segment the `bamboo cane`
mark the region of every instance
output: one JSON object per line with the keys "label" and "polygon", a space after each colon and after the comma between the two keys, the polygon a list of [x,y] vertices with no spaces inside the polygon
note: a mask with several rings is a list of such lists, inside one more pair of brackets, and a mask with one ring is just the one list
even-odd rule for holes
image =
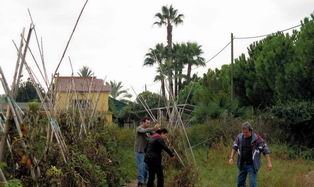
{"label": "bamboo cane", "polygon": [[1,186],[6,186],[7,185],[7,181],[5,176],[4,175],[3,171],[2,171],[0,167],[0,186],[3,187]]}
{"label": "bamboo cane", "polygon": [[17,90],[19,86],[22,72],[23,66],[24,65],[27,52],[28,47],[30,40],[33,28],[33,26],[31,23],[29,30],[27,38],[24,49],[24,51],[22,55],[21,61],[21,65],[19,67],[16,83],[13,83],[17,85],[16,90]]}
{"label": "bamboo cane", "polygon": [[16,63],[15,70],[13,78],[13,80],[11,88],[12,92],[15,92],[15,88],[16,90],[15,85],[16,87],[15,83],[17,78],[17,74],[20,63],[22,52],[23,46],[23,42],[25,30],[25,28],[23,28],[23,30],[21,34],[21,38],[20,45],[18,49],[17,59]]}
{"label": "bamboo cane", "polygon": [[157,121],[154,116],[149,109],[150,108],[147,108],[145,104],[143,103],[145,102],[142,102],[140,97],[138,97],[138,95],[132,86],[132,89],[134,93],[137,97],[144,108],[154,122]]}
{"label": "bamboo cane", "polygon": [[[78,104],[78,108],[81,122],[79,135],[81,138],[82,130],[83,129],[85,134],[87,133],[85,125],[85,120],[83,116],[83,114],[79,105]],[[73,75],[72,77],[71,80],[73,88],[74,95],[76,100],[78,101],[78,97],[77,95],[75,83]],[[69,60],[71,66],[72,74],[73,74],[73,68],[72,63],[70,57]]]}
{"label": "bamboo cane", "polygon": [[[48,88],[48,78],[45,66],[43,51],[42,39],[41,41],[41,45],[40,46],[39,41],[37,33],[35,26],[34,28],[34,32],[36,40],[37,45],[41,59],[42,64],[45,75],[44,73],[45,76],[43,76],[44,81],[46,84]],[[30,11],[28,8],[28,13],[31,20],[31,23],[34,25],[34,22]],[[39,67],[38,69],[40,69]]]}

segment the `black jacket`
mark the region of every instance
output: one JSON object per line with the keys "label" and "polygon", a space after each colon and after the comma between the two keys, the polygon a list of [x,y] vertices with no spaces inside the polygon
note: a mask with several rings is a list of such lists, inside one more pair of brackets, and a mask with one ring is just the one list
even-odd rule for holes
{"label": "black jacket", "polygon": [[159,134],[154,134],[152,137],[151,141],[148,144],[146,149],[145,158],[145,162],[149,164],[161,164],[162,157],[161,154],[162,150],[164,150],[172,157],[174,156],[172,152],[167,146],[164,141],[160,136]]}

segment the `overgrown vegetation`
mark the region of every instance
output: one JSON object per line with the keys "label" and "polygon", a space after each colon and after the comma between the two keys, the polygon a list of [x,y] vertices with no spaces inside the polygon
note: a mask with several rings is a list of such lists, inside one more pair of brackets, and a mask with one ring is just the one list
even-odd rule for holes
{"label": "overgrown vegetation", "polygon": [[[231,118],[224,120],[216,120],[210,121],[206,124],[202,124],[196,125],[187,129],[188,133],[195,155],[197,163],[195,169],[189,170],[191,168],[186,166],[185,170],[180,170],[181,166],[178,160],[174,162],[167,159],[164,160],[166,181],[166,186],[179,186],[184,182],[193,186],[211,186],[215,187],[226,186],[234,186],[236,183],[237,169],[236,165],[230,166],[227,161],[231,150],[232,141],[240,131],[242,121]],[[265,138],[269,142],[272,153],[273,167],[273,171],[267,172],[264,164],[259,173],[258,182],[260,186],[292,186],[309,186],[313,185],[314,174],[310,173],[314,170],[314,166],[313,157],[310,156],[314,151],[308,148],[298,151],[293,147],[278,143],[276,139],[269,129],[260,128],[260,124],[271,125],[264,121],[257,121],[261,119],[257,119],[252,121],[257,132]],[[136,178],[136,168],[135,164],[130,164],[130,160],[134,162],[135,157],[132,148],[127,148],[123,147],[120,152],[129,159],[124,159],[121,163],[123,166],[124,170],[128,171],[129,176]],[[133,129],[124,129],[121,136],[126,137],[131,136],[135,133]],[[127,145],[129,141],[123,138],[119,138],[120,145]],[[174,130],[169,136],[179,136]],[[180,153],[181,157],[184,154]],[[190,184],[191,180],[194,183]],[[262,160],[263,163],[266,161]]]}

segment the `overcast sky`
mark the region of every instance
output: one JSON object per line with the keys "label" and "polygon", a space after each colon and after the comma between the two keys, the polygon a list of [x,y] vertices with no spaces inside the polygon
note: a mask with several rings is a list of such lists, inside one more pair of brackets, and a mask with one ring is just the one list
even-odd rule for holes
{"label": "overcast sky", "polygon": [[[155,12],[159,12],[163,5],[172,5],[185,15],[183,24],[173,29],[173,42],[185,42],[189,41],[196,42],[201,45],[204,52],[204,56],[207,60],[221,49],[230,39],[230,33],[233,32],[235,36],[248,36],[264,34],[280,30],[299,24],[303,18],[314,12],[314,0],[308,0],[197,0],[89,0],[60,69],[60,75],[71,75],[71,70],[67,56],[71,57],[75,73],[84,65],[90,67],[98,78],[110,80],[122,81],[126,88],[134,87],[137,92],[142,92],[146,83],[148,90],[159,91],[159,83],[154,83],[155,68],[143,67],[144,56],[149,48],[160,42],[166,43],[166,29],[153,26]],[[86,0],[1,0],[0,13],[0,64],[10,84],[12,80],[16,58],[16,51],[11,40],[20,41],[19,35],[24,27],[28,28],[30,23],[27,8],[31,10],[38,35],[43,38],[45,58],[49,76],[53,73],[61,56],[79,13]],[[230,45],[227,49],[205,67],[195,70],[200,76],[210,68],[219,68],[222,64],[230,64]],[[234,42],[235,52],[235,57],[246,51],[246,47],[255,40],[238,40]],[[34,35],[31,41],[31,49],[38,52]],[[35,70],[34,61],[28,56],[27,60]],[[4,93],[1,88],[0,93]]]}

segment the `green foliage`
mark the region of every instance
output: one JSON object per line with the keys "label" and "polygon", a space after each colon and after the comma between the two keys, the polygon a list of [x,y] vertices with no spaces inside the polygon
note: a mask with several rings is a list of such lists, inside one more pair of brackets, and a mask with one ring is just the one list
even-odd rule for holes
{"label": "green foliage", "polygon": [[40,103],[36,102],[30,102],[29,104],[28,102],[28,107],[30,112],[34,114],[37,114],[38,110],[39,112],[40,107]]}
{"label": "green foliage", "polygon": [[59,169],[55,166],[51,166],[51,168],[46,171],[46,175],[49,177],[61,177],[63,174],[61,169]]}
{"label": "green foliage", "polygon": [[235,60],[234,69],[234,83],[235,93],[242,105],[251,105],[257,108],[262,108],[269,107],[278,103],[286,102],[288,100],[313,100],[313,91],[314,83],[313,76],[314,64],[312,51],[314,50],[314,25],[313,14],[310,18],[305,18],[302,24],[300,31],[295,31],[292,35],[280,33],[273,34],[260,41],[252,43],[248,50],[248,58],[243,54],[237,59]]}
{"label": "green foliage", "polygon": [[[241,129],[241,122],[231,118],[224,120],[216,120],[208,122],[208,124],[200,124],[187,128],[188,135],[191,142],[196,159],[196,170],[188,168],[184,169],[175,165],[173,161],[164,160],[164,164],[165,184],[171,186],[175,186],[180,182],[186,182],[191,181],[190,177],[197,175],[196,180],[192,179],[192,186],[234,186],[236,183],[237,169],[236,165],[228,166],[228,157],[230,154],[232,142]],[[266,170],[266,166],[264,158],[262,158],[262,167],[258,175],[258,184],[261,186],[306,186],[307,183],[306,176],[309,172],[314,170],[311,154],[311,149],[299,149],[285,145],[276,145],[270,144],[273,167],[273,171],[269,172]],[[121,162],[123,169],[128,175],[128,179],[136,179],[136,170],[133,146],[123,147],[131,142],[126,138],[118,138],[119,145],[123,145],[122,147],[118,146],[117,151],[123,155]],[[134,136],[134,130],[129,129],[121,133],[125,134],[121,137]],[[179,135],[174,131],[175,138]],[[181,150],[177,150],[182,157]]]}
{"label": "green foliage", "polygon": [[[198,148],[200,149],[195,149],[195,155],[198,162],[200,173],[200,180],[197,185],[198,186],[226,187],[232,186],[236,186],[236,179],[238,172],[237,168],[235,164],[231,166],[229,165],[227,160],[231,150],[231,145],[227,146],[222,145],[218,145],[210,149]],[[257,182],[259,186],[265,187],[274,186],[285,186],[289,187],[302,186],[309,186],[308,183],[311,178],[305,178],[309,173],[314,170],[313,166],[313,161],[302,160],[300,159],[293,160],[289,160],[272,155],[272,160],[273,168],[271,172],[267,171],[266,166],[266,160],[262,157],[262,166],[258,174]],[[286,154],[281,152],[282,147],[270,145],[272,151],[278,154]]]}
{"label": "green foliage", "polygon": [[286,141],[291,144],[304,146],[308,146],[313,148],[314,142],[313,134],[314,128],[313,123],[314,125],[314,104],[311,102],[302,102],[299,101],[295,102],[288,102],[284,104],[279,104],[272,107],[270,111],[273,116],[278,119],[280,124],[281,124],[280,128],[286,136],[285,137]]}
{"label": "green foliage", "polygon": [[[17,91],[16,101],[19,102],[24,102],[39,101],[39,98],[36,91],[35,86],[34,88],[33,84],[29,78],[26,82],[24,82],[20,83],[19,87]],[[44,92],[44,90],[39,86],[41,85],[37,85],[39,88],[42,95]]]}
{"label": "green foliage", "polygon": [[0,169],[4,169],[7,165],[5,162],[0,162]]}
{"label": "green foliage", "polygon": [[119,98],[119,100],[123,101],[127,101],[125,100],[128,99],[132,97],[132,96],[128,91],[127,89],[123,89],[123,86],[121,81],[119,82],[114,81],[110,81],[109,84],[111,87],[111,94],[110,94],[112,98],[117,99]]}
{"label": "green foliage", "polygon": [[[174,44],[170,50],[168,46],[165,47],[163,44],[157,44],[154,48],[150,48],[148,53],[145,55],[144,66],[150,66],[157,65],[157,74],[154,81],[161,81],[161,88],[162,94],[165,98],[165,81],[173,78],[174,84],[175,96],[178,96],[178,94],[184,87],[186,85],[194,78],[191,73],[192,71],[192,67],[203,66],[205,65],[205,60],[202,56],[203,53],[202,46],[197,44],[196,42],[189,42],[185,43],[180,43]],[[185,74],[184,69],[187,69]],[[171,61],[168,60],[171,59]]]}
{"label": "green foliage", "polygon": [[204,74],[203,78],[197,82],[187,86],[180,94],[179,99],[181,101],[186,98],[192,87],[191,95],[191,99],[188,99],[188,104],[192,104],[196,106],[193,112],[192,122],[197,122],[195,123],[206,121],[210,119],[216,119],[223,116],[227,115],[231,115],[235,117],[245,117],[250,114],[251,110],[247,107],[242,107],[237,100],[231,100],[229,93],[229,66],[223,66],[221,70],[216,69],[215,71],[209,70],[207,74]]}
{"label": "green foliage", "polygon": [[[147,116],[147,113],[143,105],[143,103],[147,103],[145,104],[151,109],[153,109],[159,107],[166,106],[166,99],[160,95],[149,91],[145,91],[137,95],[136,101],[132,106],[132,110],[136,112],[139,119],[141,119],[146,116]],[[152,110],[156,117],[157,111],[158,110]]]}
{"label": "green foliage", "polygon": [[77,74],[81,77],[90,77],[94,76],[94,72],[88,67],[87,66],[83,66],[80,70],[79,68],[79,72]]}
{"label": "green foliage", "polygon": [[13,180],[9,180],[7,184],[6,183],[5,187],[23,187],[23,186],[20,180],[16,179],[11,179]]}
{"label": "green foliage", "polygon": [[[71,148],[71,159],[65,168],[66,177],[63,180],[63,185],[68,186],[75,183],[79,186],[83,184],[88,184],[92,186],[119,186],[123,184],[126,179],[126,175],[123,171],[122,166],[120,165],[122,156],[118,153],[116,149],[119,145],[116,137],[117,135],[118,128],[114,127],[99,127],[85,137],[84,140],[78,140]],[[77,184],[80,180],[81,184]]]}

